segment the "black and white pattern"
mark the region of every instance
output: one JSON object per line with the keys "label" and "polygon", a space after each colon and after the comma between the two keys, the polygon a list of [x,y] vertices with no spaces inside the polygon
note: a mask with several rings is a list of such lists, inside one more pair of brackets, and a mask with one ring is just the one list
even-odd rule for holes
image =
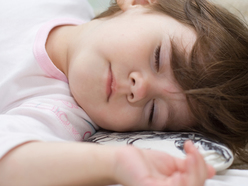
{"label": "black and white pattern", "polygon": [[189,132],[165,132],[149,131],[135,132],[121,133],[105,131],[99,131],[88,139],[87,142],[92,142],[105,145],[133,145],[139,148],[150,149],[162,151],[174,156],[181,158],[186,157],[183,147],[185,141],[191,140],[198,149],[200,153],[204,156],[205,161],[209,164],[211,164],[218,172],[227,168],[232,164],[233,160],[233,153],[226,146],[222,144],[205,137],[197,133]]}

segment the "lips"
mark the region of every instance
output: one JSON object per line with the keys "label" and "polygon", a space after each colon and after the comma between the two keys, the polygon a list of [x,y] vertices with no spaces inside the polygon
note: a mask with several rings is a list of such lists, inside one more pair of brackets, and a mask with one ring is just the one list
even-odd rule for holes
{"label": "lips", "polygon": [[111,63],[109,66],[109,68],[107,80],[106,92],[107,96],[107,100],[108,102],[113,92],[114,86],[114,79],[111,67]]}

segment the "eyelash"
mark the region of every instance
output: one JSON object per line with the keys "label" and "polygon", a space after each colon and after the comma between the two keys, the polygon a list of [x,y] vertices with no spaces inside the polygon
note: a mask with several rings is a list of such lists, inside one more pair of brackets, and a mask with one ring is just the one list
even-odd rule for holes
{"label": "eyelash", "polygon": [[150,110],[149,123],[150,125],[152,123],[154,112],[154,106],[155,108],[154,99],[153,102],[152,106]]}
{"label": "eyelash", "polygon": [[159,71],[160,63],[160,54],[161,46],[158,46],[155,52],[155,65],[157,72]]}

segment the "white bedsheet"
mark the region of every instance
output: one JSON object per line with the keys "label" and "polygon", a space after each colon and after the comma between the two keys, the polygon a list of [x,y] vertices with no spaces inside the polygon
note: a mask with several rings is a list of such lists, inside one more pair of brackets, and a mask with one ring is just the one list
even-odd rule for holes
{"label": "white bedsheet", "polygon": [[[227,170],[216,173],[218,174],[211,179],[209,179],[206,181],[204,186],[248,186],[248,170],[228,169],[229,170]],[[120,185],[111,185],[114,186],[122,186]]]}
{"label": "white bedsheet", "polygon": [[205,184],[205,186],[248,186],[248,170],[247,170],[229,169],[224,171],[218,172],[218,174],[211,179],[207,180]]}

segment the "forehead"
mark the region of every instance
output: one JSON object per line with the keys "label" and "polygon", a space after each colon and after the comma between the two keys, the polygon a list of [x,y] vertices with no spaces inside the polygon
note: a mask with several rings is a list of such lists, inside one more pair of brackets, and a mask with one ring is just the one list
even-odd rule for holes
{"label": "forehead", "polygon": [[165,14],[159,13],[154,13],[153,16],[159,16],[160,20],[160,30],[162,34],[168,35],[173,42],[179,49],[184,51],[186,54],[190,53],[191,50],[197,38],[197,34],[195,29],[192,27],[190,27],[190,26],[180,22],[174,18],[171,17]]}
{"label": "forehead", "polygon": [[143,7],[137,8],[136,8],[123,13],[124,14],[120,14],[120,18],[122,16],[127,18],[127,20],[124,19],[125,22],[130,25],[130,31],[133,26],[141,28],[143,30],[147,30],[152,31],[152,32],[157,34],[161,34],[165,36],[169,36],[177,45],[177,47],[181,48],[183,51],[184,49],[187,54],[191,50],[196,40],[197,36],[196,30],[192,27],[183,23],[180,22],[174,18],[164,13],[159,12],[155,12],[155,10],[152,10]]}

